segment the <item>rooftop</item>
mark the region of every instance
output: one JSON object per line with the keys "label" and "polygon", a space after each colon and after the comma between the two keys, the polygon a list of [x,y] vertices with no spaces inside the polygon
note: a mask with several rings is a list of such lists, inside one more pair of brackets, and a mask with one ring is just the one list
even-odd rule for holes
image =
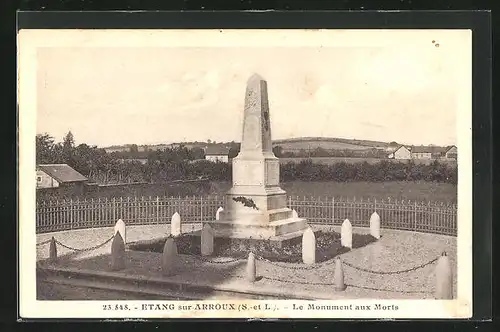
{"label": "rooftop", "polygon": [[453,147],[453,146],[442,147],[436,146],[414,146],[410,149],[412,153],[428,153],[439,154],[446,153],[449,149]]}
{"label": "rooftop", "polygon": [[68,165],[66,164],[42,164],[37,166],[38,168],[61,183],[68,182],[72,182],[87,181],[88,179]]}
{"label": "rooftop", "polygon": [[226,146],[218,145],[209,145],[206,149],[205,151],[205,155],[228,155],[230,148]]}

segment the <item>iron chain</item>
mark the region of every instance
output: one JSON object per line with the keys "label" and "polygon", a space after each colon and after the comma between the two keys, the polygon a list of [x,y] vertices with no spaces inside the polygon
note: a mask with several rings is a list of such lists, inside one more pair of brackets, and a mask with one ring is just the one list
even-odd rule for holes
{"label": "iron chain", "polygon": [[241,258],[236,258],[223,261],[217,261],[206,258],[199,256],[193,256],[196,257],[198,259],[203,261],[206,262],[214,264],[227,264],[242,260]]}
{"label": "iron chain", "polygon": [[415,267],[403,270],[395,271],[376,271],[363,268],[356,266],[344,261],[342,262],[346,265],[357,270],[369,273],[383,275],[399,274],[411,272],[417,270],[433,263],[437,261],[438,259],[439,258],[435,258],[425,263]]}
{"label": "iron chain", "polygon": [[260,261],[263,261],[269,264],[282,268],[290,269],[295,270],[311,270],[315,268],[315,266],[288,266],[280,264],[276,262],[274,262],[259,255],[254,254],[256,259]]}
{"label": "iron chain", "polygon": [[57,240],[55,240],[56,243],[67,249],[74,251],[81,252],[85,252],[94,250],[104,246],[105,245],[111,241],[114,237],[114,235],[112,235],[109,239],[104,242],[100,244],[89,248],[81,249],[75,248],[65,245]]}
{"label": "iron chain", "polygon": [[40,243],[37,243],[36,245],[37,247],[40,246],[44,245],[51,242],[51,239],[44,241]]}
{"label": "iron chain", "polygon": [[[415,294],[431,294],[431,292],[427,291],[409,291],[380,288],[361,286],[354,285],[348,284],[344,284],[349,287],[365,289],[378,291],[382,291],[398,293]],[[267,279],[267,280],[280,282],[293,284],[312,285],[333,286],[336,284],[332,283],[321,283],[317,282],[299,281],[293,281],[285,280],[277,278],[267,277],[264,276],[263,279]]]}

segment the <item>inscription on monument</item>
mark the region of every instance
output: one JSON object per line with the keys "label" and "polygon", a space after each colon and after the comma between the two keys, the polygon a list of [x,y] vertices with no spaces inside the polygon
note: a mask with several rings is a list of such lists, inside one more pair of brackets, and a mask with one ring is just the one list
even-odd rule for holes
{"label": "inscription on monument", "polygon": [[266,185],[270,185],[272,186],[279,185],[279,161],[275,162],[276,161],[267,161],[266,164]]}
{"label": "inscription on monument", "polygon": [[266,109],[263,113],[264,130],[269,131],[269,113]]}
{"label": "inscription on monument", "polygon": [[263,161],[253,161],[233,160],[233,184],[241,186],[256,186],[254,185],[263,186]]}

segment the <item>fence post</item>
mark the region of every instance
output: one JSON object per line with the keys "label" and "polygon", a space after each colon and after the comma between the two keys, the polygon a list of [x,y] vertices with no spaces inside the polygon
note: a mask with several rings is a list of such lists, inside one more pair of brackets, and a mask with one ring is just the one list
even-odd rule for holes
{"label": "fence post", "polygon": [[116,220],[116,210],[115,197],[112,197],[111,202],[111,211],[112,209],[111,213],[112,221]]}
{"label": "fence post", "polygon": [[203,198],[204,197],[200,196],[200,207],[201,211],[200,220],[201,222],[205,221],[203,219]]}
{"label": "fence post", "polygon": [[90,213],[89,218],[90,216],[90,223],[93,227],[94,226],[95,220],[95,211],[94,206],[95,208],[94,198],[91,198],[91,202]]}
{"label": "fence post", "polygon": [[417,203],[415,200],[414,207],[414,231],[417,231]]}
{"label": "fence post", "polygon": [[74,211],[73,200],[74,199],[70,198],[70,230],[74,229],[73,228],[73,213]]}
{"label": "fence post", "polygon": [[335,225],[335,197],[332,197],[332,223],[333,225],[331,226]]}
{"label": "fence post", "polygon": [[156,219],[158,225],[160,222],[159,207],[159,196],[157,196],[156,199]]}

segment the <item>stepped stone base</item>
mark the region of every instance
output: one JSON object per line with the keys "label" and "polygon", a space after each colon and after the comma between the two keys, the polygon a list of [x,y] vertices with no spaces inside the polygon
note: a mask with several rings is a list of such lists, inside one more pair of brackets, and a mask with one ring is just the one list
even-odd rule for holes
{"label": "stepped stone base", "polygon": [[[283,235],[272,236],[266,238],[258,236],[254,237],[248,237],[241,235],[240,237],[236,236],[219,236],[214,239],[215,243],[214,245],[216,248],[218,244],[223,244],[242,245],[247,247],[251,249],[253,247],[259,247],[262,245],[266,245],[280,249],[281,248],[298,244],[302,242],[302,236],[305,230],[306,229],[301,230],[290,233]],[[195,231],[195,232],[183,234],[185,236],[192,239],[193,243],[200,243],[201,231]],[[315,234],[317,237],[318,231],[316,231]]]}
{"label": "stepped stone base", "polygon": [[301,218],[297,219],[289,218],[290,219],[279,220],[264,224],[256,223],[251,223],[232,221],[221,221],[207,222],[203,224],[209,224],[215,232],[215,237],[242,238],[258,238],[267,239],[273,237],[283,237],[293,233],[297,233],[298,231],[300,237],[308,226],[306,220]]}

